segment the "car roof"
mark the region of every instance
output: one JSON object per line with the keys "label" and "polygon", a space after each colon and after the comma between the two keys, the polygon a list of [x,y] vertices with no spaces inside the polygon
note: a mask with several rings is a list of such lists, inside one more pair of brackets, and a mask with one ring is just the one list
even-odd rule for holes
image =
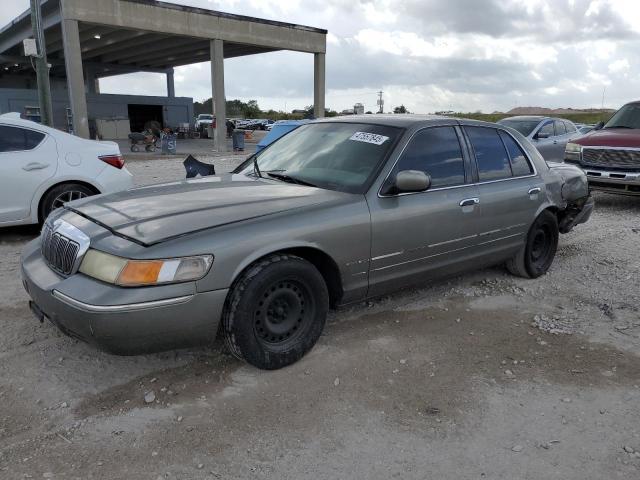
{"label": "car roof", "polygon": [[325,123],[329,122],[373,124],[403,128],[415,127],[423,125],[453,124],[468,125],[487,126],[496,127],[495,123],[481,121],[463,118],[434,115],[410,114],[367,114],[363,115],[352,115],[337,117],[328,117],[315,120],[314,123],[319,122]]}
{"label": "car roof", "polygon": [[507,117],[500,120],[523,121],[533,121],[554,120],[559,120],[571,122],[570,120],[563,118],[559,117],[555,117],[536,115],[520,115],[518,116]]}

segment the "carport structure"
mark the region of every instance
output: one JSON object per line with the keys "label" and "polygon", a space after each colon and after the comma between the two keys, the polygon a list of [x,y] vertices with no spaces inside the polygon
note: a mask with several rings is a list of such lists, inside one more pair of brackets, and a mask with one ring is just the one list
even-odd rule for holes
{"label": "carport structure", "polygon": [[[324,116],[325,106],[325,74],[326,30],[269,20],[208,10],[152,0],[42,0],[42,17],[52,77],[66,77],[75,133],[88,139],[89,131],[86,96],[87,90],[95,93],[98,78],[132,72],[159,72],[167,75],[167,90],[170,97],[175,95],[173,72],[174,67],[207,61],[211,61],[213,110],[219,125],[224,125],[226,114],[225,108],[224,59],[282,50],[289,50],[314,54],[314,106],[316,118]],[[0,31],[0,65],[6,70],[29,70],[29,61],[22,56],[22,41],[32,36],[30,14],[28,10]],[[225,150],[225,128],[216,128],[215,140],[218,150]]]}

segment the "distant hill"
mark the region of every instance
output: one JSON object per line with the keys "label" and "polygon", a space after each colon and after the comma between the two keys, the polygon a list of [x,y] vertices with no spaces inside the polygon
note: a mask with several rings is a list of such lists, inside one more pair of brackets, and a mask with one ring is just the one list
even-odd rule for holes
{"label": "distant hill", "polygon": [[543,115],[548,116],[582,114],[610,114],[616,110],[610,109],[583,109],[563,108],[553,109],[542,107],[516,107],[505,113],[509,115]]}

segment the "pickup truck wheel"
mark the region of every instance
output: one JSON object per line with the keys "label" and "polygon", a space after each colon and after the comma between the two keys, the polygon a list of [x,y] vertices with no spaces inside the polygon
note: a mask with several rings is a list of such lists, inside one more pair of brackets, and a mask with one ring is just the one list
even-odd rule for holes
{"label": "pickup truck wheel", "polygon": [[527,236],[526,243],[520,251],[511,259],[506,264],[507,268],[512,274],[526,278],[536,278],[546,273],[554,260],[557,249],[559,235],[558,224],[556,216],[548,211],[543,211],[537,218],[531,227]]}
{"label": "pickup truck wheel", "polygon": [[322,276],[313,265],[300,257],[284,254],[277,254],[266,257],[248,268],[235,283],[228,299],[222,323],[225,343],[233,355],[261,369],[278,369],[296,362],[313,347],[323,330],[329,305],[328,290]]}

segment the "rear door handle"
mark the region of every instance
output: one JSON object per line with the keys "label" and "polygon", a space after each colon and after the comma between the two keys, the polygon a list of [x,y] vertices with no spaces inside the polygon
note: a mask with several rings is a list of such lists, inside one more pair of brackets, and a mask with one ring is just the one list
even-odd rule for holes
{"label": "rear door handle", "polygon": [[475,197],[474,198],[470,198],[461,200],[459,204],[460,207],[473,206],[479,204],[480,202],[479,198]]}
{"label": "rear door handle", "polygon": [[23,170],[28,171],[38,170],[46,168],[50,165],[36,162],[32,162],[22,167]]}
{"label": "rear door handle", "polygon": [[532,195],[537,194],[541,192],[541,188],[537,187],[533,188],[531,188],[528,192],[529,195]]}

